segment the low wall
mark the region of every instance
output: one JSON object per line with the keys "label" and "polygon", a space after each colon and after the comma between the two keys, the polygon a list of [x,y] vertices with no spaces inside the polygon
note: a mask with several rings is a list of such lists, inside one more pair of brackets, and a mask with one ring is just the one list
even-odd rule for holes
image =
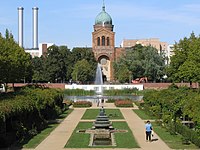
{"label": "low wall", "polygon": [[[143,87],[143,89],[166,89],[173,83],[141,83],[143,84],[137,83],[139,84],[134,84],[124,85],[122,86],[128,87],[129,85],[133,86],[133,85],[137,87],[137,86],[140,87],[140,91],[141,89],[141,84]],[[73,86],[68,84],[62,83],[39,83],[37,84],[45,87],[54,88],[67,89],[71,89],[68,87],[72,87]],[[174,83],[178,86],[185,86],[190,87],[190,83]],[[15,83],[14,86],[16,87],[20,87],[28,85],[27,83],[23,84],[25,83]],[[197,83],[192,83],[192,88],[199,88],[199,84]],[[87,85],[76,85],[79,86],[83,86],[85,89]],[[12,87],[12,84],[8,84],[8,86]],[[108,85],[103,85],[106,86]],[[110,86],[112,86],[111,84]]]}
{"label": "low wall", "polygon": [[[144,89],[166,89],[173,83],[143,83],[144,87]],[[190,83],[174,83],[178,86],[183,86],[190,87],[190,85]],[[199,84],[197,83],[192,83],[192,86],[191,87],[194,88],[199,88]]]}

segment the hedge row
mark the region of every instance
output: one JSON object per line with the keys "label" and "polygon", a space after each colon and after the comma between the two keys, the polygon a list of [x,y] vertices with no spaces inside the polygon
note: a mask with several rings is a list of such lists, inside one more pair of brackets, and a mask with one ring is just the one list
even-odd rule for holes
{"label": "hedge row", "polygon": [[88,101],[76,101],[78,102],[74,102],[73,107],[91,107],[92,105],[92,103]]}
{"label": "hedge row", "polygon": [[[176,133],[177,132],[181,134],[185,138],[186,138],[193,143],[198,146],[200,146],[200,138],[196,138],[200,136],[200,119],[199,115],[200,107],[200,91],[195,89],[190,89],[186,87],[178,87],[174,85],[171,85],[168,89],[160,90],[161,91],[154,90],[150,90],[145,92],[144,95],[144,102],[140,103],[139,104],[141,109],[143,109],[156,117],[157,119],[162,120],[162,124],[166,127],[168,127],[168,131]],[[192,125],[187,127],[187,126],[181,124],[186,118],[186,121],[193,121]],[[193,126],[193,129],[189,128]]]}
{"label": "hedge row", "polygon": [[0,147],[4,147],[9,145],[16,141],[23,142],[28,137],[32,137],[46,127],[49,119],[53,119],[61,113],[64,108],[63,102],[63,97],[62,92],[54,89],[25,88],[18,94],[14,94],[6,97],[0,100]]}

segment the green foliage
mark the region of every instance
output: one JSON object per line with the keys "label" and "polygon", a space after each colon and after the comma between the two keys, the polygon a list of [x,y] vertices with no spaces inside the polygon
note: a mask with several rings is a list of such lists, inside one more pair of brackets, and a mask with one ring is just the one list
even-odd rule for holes
{"label": "green foliage", "polygon": [[[127,49],[126,53],[127,54],[123,56],[118,60],[114,63],[114,70],[116,70],[115,74],[115,78],[120,81],[124,82],[131,79],[134,79],[142,77],[146,77],[149,79],[147,80],[156,81],[162,79],[162,78],[164,74],[165,65],[164,62],[164,56],[163,58],[162,54],[158,54],[158,50],[150,46],[147,46],[137,45],[129,49]],[[121,72],[120,74],[121,70],[124,74],[124,77],[122,77]]]}
{"label": "green foliage", "polygon": [[[32,138],[29,141],[28,138],[26,142],[23,142],[26,144],[21,143],[23,144],[23,148],[36,148],[50,133],[60,124],[58,123],[53,123],[49,122],[47,127]],[[67,110],[60,115],[59,118],[60,121],[64,120],[64,118],[66,118],[72,111],[72,109],[69,109]]]}
{"label": "green foliage", "polygon": [[[95,73],[97,64],[93,54],[92,49],[88,48],[75,48],[71,51],[66,47],[68,46],[58,46],[54,45],[49,47],[47,53],[43,56],[39,57],[41,58],[36,57],[32,59],[33,71],[34,69],[33,80],[35,82],[57,82],[61,83],[68,82],[72,83],[72,77],[76,82],[78,78],[78,80],[84,82],[89,81],[87,82],[93,81],[93,80]],[[79,62],[81,61],[85,64],[79,64],[79,66],[77,66],[78,61]],[[82,67],[84,68],[79,68]]]}
{"label": "green foliage", "polygon": [[92,106],[92,102],[86,101],[78,101],[73,103],[73,107],[91,107]]}
{"label": "green foliage", "polygon": [[[27,137],[33,136],[36,131],[39,131],[45,127],[48,119],[53,119],[60,114],[62,109],[63,109],[63,102],[62,104],[63,99],[61,91],[53,89],[25,88],[19,93],[15,95],[15,94],[8,96],[4,96],[4,98],[0,100],[0,124],[1,124],[3,128],[1,128],[0,133],[0,138],[2,141],[5,140],[10,140],[5,136],[1,136],[3,135],[7,135],[11,134],[12,135],[10,136],[15,138],[12,140],[16,140],[19,142],[23,142],[26,138]],[[12,142],[14,141],[9,141]]]}
{"label": "green foliage", "polygon": [[68,96],[81,96],[94,95],[95,93],[95,91],[94,90],[86,91],[88,90],[78,89],[66,89],[65,91],[64,89],[64,94]]}
{"label": "green foliage", "polygon": [[174,46],[174,54],[171,58],[171,62],[169,67],[167,69],[167,73],[171,80],[175,82],[178,81],[178,82],[182,81],[187,82],[198,82],[200,81],[200,77],[198,73],[200,70],[199,71],[200,65],[200,41],[200,37],[194,35],[196,34],[192,33],[191,34],[189,38],[185,37],[185,38],[180,40],[178,44],[177,42]]}
{"label": "green foliage", "polygon": [[[199,110],[200,112],[200,103],[199,98],[200,100],[200,94],[198,90],[193,90],[186,87],[179,87],[179,88],[173,85],[167,89],[159,91],[153,90],[155,91],[149,91],[144,93],[144,109],[150,112],[159,119],[162,119],[164,125],[170,133],[174,133],[178,132],[184,136],[182,137],[188,137],[190,141],[191,141],[195,144],[198,143],[193,140],[194,139],[199,139],[197,138],[192,138],[194,134],[198,135],[199,137],[199,130],[198,126],[200,123]],[[181,123],[181,119],[185,117],[185,116],[194,122],[194,130],[192,130],[187,127],[181,127],[179,123]]]}
{"label": "green foliage", "polygon": [[130,88],[127,88],[123,89],[118,89],[104,90],[104,94],[107,95],[113,96],[114,95],[119,95],[117,96],[124,95],[135,95],[137,93],[138,89],[136,88],[128,89]]}
{"label": "green foliage", "polygon": [[7,29],[6,32],[6,36],[5,38],[0,35],[0,77],[0,83],[13,83],[21,81],[23,79],[25,79],[32,75],[31,64],[31,58],[29,54],[27,52],[26,54],[23,48],[22,48],[15,42],[13,37],[12,34],[11,35]]}
{"label": "green foliage", "polygon": [[92,70],[92,67],[86,59],[83,59],[79,61],[75,64],[72,74],[72,79],[75,81],[82,83],[87,83],[87,81],[93,81],[94,79],[94,74],[95,76],[94,72],[90,71]]}
{"label": "green foliage", "polygon": [[181,135],[177,134],[171,134],[168,130],[167,131],[165,127],[161,126],[156,123],[153,123],[153,128],[154,130],[163,141],[172,149],[198,149],[198,147],[193,144],[187,145],[183,144],[182,141],[183,137]]}

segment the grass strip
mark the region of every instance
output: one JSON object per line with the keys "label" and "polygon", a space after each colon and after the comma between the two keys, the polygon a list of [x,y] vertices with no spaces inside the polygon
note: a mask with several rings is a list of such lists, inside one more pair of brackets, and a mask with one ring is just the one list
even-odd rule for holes
{"label": "grass strip", "polygon": [[198,147],[191,143],[192,144],[187,145],[183,144],[182,141],[182,136],[180,134],[174,135],[170,134],[170,132],[168,132],[165,128],[160,126],[155,123],[151,123],[153,124],[153,128],[154,130],[158,135],[170,148],[175,149],[198,149]]}
{"label": "grass strip", "polygon": [[[198,147],[193,144],[187,145],[182,144],[182,136],[178,134],[179,135],[173,135],[169,133],[171,132],[169,132],[163,127],[155,123],[151,123],[153,124],[153,128],[154,130],[157,134],[170,148],[175,149],[198,149]],[[138,110],[140,109],[136,110],[135,109],[133,110],[141,119],[146,120],[152,120],[156,118],[154,117],[153,117],[147,114],[146,113],[144,110]],[[158,137],[154,137],[155,139]]]}
{"label": "grass strip", "polygon": [[[120,110],[118,109],[105,109],[105,111],[106,115],[110,118],[109,119],[113,120],[111,119],[124,119],[124,118]],[[80,119],[86,119],[84,120],[89,119],[97,119],[95,118],[99,115],[100,109],[87,109],[82,118]]]}
{"label": "grass strip", "polygon": [[[60,124],[58,123],[50,123],[47,128],[46,128],[39,133],[28,141],[27,143],[23,145],[23,148],[36,148],[49,134]],[[65,119],[63,118],[66,118],[73,110],[74,109],[71,109],[67,110],[60,115],[58,119],[61,121]]]}
{"label": "grass strip", "polygon": [[[81,129],[88,129],[92,127],[92,122],[79,122],[79,123],[73,132],[72,135],[68,141],[65,146],[65,148],[90,148],[92,147],[88,146],[90,141],[90,134],[76,132]],[[119,129],[128,130],[128,132],[124,133],[114,133],[115,138],[117,146],[114,146],[114,148],[137,148],[139,147],[130,129],[125,121],[123,122],[113,122],[113,127]],[[113,148],[113,146],[94,146],[97,148]]]}
{"label": "grass strip", "polygon": [[144,110],[138,109],[133,109],[134,112],[143,120],[152,120],[157,119],[153,116],[151,116],[147,114]]}

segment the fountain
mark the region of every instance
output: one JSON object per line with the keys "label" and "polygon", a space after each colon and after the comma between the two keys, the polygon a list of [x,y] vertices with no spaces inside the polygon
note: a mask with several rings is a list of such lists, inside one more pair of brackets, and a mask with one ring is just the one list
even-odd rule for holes
{"label": "fountain", "polygon": [[98,62],[97,68],[96,71],[95,83],[94,81],[95,85],[102,85],[103,83],[103,78],[101,66]]}
{"label": "fountain", "polygon": [[102,95],[103,91],[102,84],[103,86],[103,77],[102,72],[101,65],[98,63],[96,71],[95,81],[94,84],[99,86],[95,87],[96,94],[100,96]]}
{"label": "fountain", "polygon": [[92,128],[88,129],[81,129],[76,132],[83,133],[91,134],[90,135],[90,141],[89,146],[116,146],[115,138],[114,137],[114,133],[121,132],[119,133],[128,132],[127,130],[113,128],[112,123],[113,122],[109,121],[109,117],[106,115],[105,110],[102,106],[99,113],[99,115],[97,115],[96,119],[93,123],[93,124]]}
{"label": "fountain", "polygon": [[97,119],[93,122],[93,126],[92,129],[90,129],[86,130],[86,133],[90,133],[91,135],[90,142],[89,146],[106,146],[104,145],[116,146],[116,143],[114,141],[114,132],[113,134],[114,128],[113,129],[112,124],[105,112],[104,108],[102,107],[99,114],[96,118]]}

